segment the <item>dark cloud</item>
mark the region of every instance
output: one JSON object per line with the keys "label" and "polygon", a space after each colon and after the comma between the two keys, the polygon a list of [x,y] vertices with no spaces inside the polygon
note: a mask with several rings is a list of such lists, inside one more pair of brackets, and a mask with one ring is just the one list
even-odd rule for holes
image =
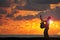
{"label": "dark cloud", "polygon": [[23,18],[27,20],[35,18],[35,16],[31,15],[26,15],[28,16],[23,16]]}
{"label": "dark cloud", "polygon": [[29,0],[30,2],[38,4],[47,4],[56,3],[60,2],[60,0]]}
{"label": "dark cloud", "polygon": [[18,0],[14,0],[14,3],[18,3]]}
{"label": "dark cloud", "polygon": [[6,17],[10,17],[11,18],[15,16],[13,15],[17,13],[16,9],[13,9],[11,13],[9,15],[9,12],[6,16]]}
{"label": "dark cloud", "polygon": [[6,17],[10,18],[14,17],[14,14],[16,13],[12,13],[10,14],[6,14]]}
{"label": "dark cloud", "polygon": [[43,10],[50,9],[49,4],[53,3],[57,3],[60,2],[60,0],[28,0],[28,4],[23,8],[18,8],[20,9],[31,10],[38,10],[42,11]]}
{"label": "dark cloud", "polygon": [[49,9],[48,11],[44,12],[42,12],[35,17],[39,17],[39,15],[42,15],[43,17],[43,19],[48,17],[49,16],[53,17],[55,21],[56,20],[60,20],[60,8],[57,7],[55,10],[51,10]]}
{"label": "dark cloud", "polygon": [[13,15],[15,14],[6,14],[7,19],[8,18],[10,18],[15,17]]}
{"label": "dark cloud", "polygon": [[49,9],[49,4],[38,4],[34,2],[37,0],[33,1],[35,0],[27,0],[27,2],[26,6],[17,6],[16,8],[20,10],[38,10],[36,11],[40,10],[38,11]]}
{"label": "dark cloud", "polygon": [[38,5],[34,4],[30,4],[32,5],[27,5],[23,7],[21,6],[17,6],[16,9],[21,10],[31,10],[34,11],[32,10],[41,11],[48,9],[49,9],[49,4],[40,4]]}
{"label": "dark cloud", "polygon": [[20,15],[15,18],[13,19],[16,20],[23,20],[21,19],[29,20],[34,18],[36,17],[32,15],[22,16]]}
{"label": "dark cloud", "polygon": [[[48,11],[39,13],[36,15],[35,16],[33,15],[22,16],[20,15],[13,19],[18,20],[26,19],[27,20],[35,18],[39,18],[41,14],[43,17],[44,18],[45,18],[49,16],[52,16],[57,19],[60,20],[59,16],[60,18],[60,8],[56,8],[56,10],[50,10],[49,5],[51,3],[56,3],[60,2],[60,0],[27,0],[27,5],[25,6],[18,6],[20,5],[16,6],[17,11],[18,10],[38,10],[36,11],[40,10],[38,11],[43,11],[47,9],[49,9],[49,13]],[[11,5],[11,1],[9,0],[10,1],[4,0],[0,0],[0,7],[9,7]],[[13,13],[9,14],[8,13],[6,17],[10,17],[11,18],[15,16],[13,16],[16,12],[16,10],[14,10]],[[0,10],[0,14],[6,14],[7,12],[5,10],[1,9]],[[20,4],[21,3],[16,0],[14,0],[14,3]]]}
{"label": "dark cloud", "polygon": [[17,6],[17,9],[24,10],[35,10],[40,11],[48,9],[50,9],[50,5],[48,5],[52,3],[56,3],[60,2],[60,0],[27,0],[27,5],[22,7],[23,6]]}
{"label": "dark cloud", "polygon": [[60,20],[60,8],[58,6],[55,11],[54,16],[57,20]]}
{"label": "dark cloud", "polygon": [[2,9],[0,9],[0,14],[6,14],[8,12],[6,10]]}
{"label": "dark cloud", "polygon": [[22,20],[24,18],[20,15],[15,18],[13,19],[16,20]]}
{"label": "dark cloud", "polygon": [[[44,11],[46,12],[43,11],[39,13],[36,15],[32,15],[22,16],[20,15],[15,18],[12,19],[15,20],[24,20],[22,19],[28,20],[36,18],[40,18],[40,15],[42,15],[43,19],[45,19],[49,16],[52,16],[54,19],[59,20],[60,20],[60,10],[59,12],[60,8],[56,8],[56,10],[50,10],[52,9],[46,10]],[[13,15],[15,14],[10,14],[10,17],[15,17]]]}
{"label": "dark cloud", "polygon": [[9,2],[6,1],[8,0],[0,0],[0,7],[9,7],[11,3]]}
{"label": "dark cloud", "polygon": [[5,1],[6,0],[0,0],[0,5],[2,5]]}
{"label": "dark cloud", "polygon": [[42,12],[39,13],[34,17],[39,18],[40,18],[40,15],[42,15],[42,18],[45,19],[49,16],[51,16],[51,14],[47,13],[42,11]]}
{"label": "dark cloud", "polygon": [[47,16],[51,16],[55,19],[53,20],[60,20],[60,8],[58,6],[55,10],[51,10],[49,9],[48,11],[44,12],[42,12],[35,17],[39,17],[39,15],[42,15],[43,17],[43,19],[49,17]]}
{"label": "dark cloud", "polygon": [[[20,0],[13,0],[13,3],[19,4],[16,8],[16,9],[23,10],[44,10],[49,9],[49,4],[53,3],[57,3],[60,2],[60,0],[24,0],[22,1],[23,0],[19,1]],[[12,1],[11,0],[7,1],[9,0],[0,0],[0,7],[9,7],[12,3]],[[24,6],[19,6],[21,3],[21,1],[24,2],[26,2],[28,3]]]}

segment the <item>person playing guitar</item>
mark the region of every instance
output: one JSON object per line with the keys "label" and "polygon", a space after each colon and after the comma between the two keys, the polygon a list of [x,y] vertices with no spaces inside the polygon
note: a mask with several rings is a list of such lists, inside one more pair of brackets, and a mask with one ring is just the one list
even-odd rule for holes
{"label": "person playing guitar", "polygon": [[[49,29],[49,22],[51,18],[50,16],[48,17],[46,21],[45,22],[42,18],[42,15],[40,15],[41,23],[40,24],[40,28],[43,28],[41,27],[45,28],[44,31],[44,38],[47,40],[49,39],[48,31]],[[46,22],[46,24],[43,23]]]}
{"label": "person playing guitar", "polygon": [[44,19],[43,21],[41,14],[40,17],[40,21],[41,19],[40,28],[44,28],[45,24],[44,23]]}

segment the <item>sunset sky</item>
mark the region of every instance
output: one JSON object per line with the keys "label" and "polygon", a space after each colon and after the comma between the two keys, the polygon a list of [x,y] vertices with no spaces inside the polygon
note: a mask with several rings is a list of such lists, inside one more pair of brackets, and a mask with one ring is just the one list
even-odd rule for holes
{"label": "sunset sky", "polygon": [[[37,1],[37,0],[0,0],[0,34],[26,34],[26,35],[30,35],[33,34],[33,35],[35,34],[35,35],[43,35],[44,29],[42,29],[40,28],[40,22],[42,21],[40,20],[40,15],[42,15],[43,16],[43,18],[45,21],[48,16],[51,16],[52,17],[51,22],[49,26],[49,32],[48,33],[49,33],[49,35],[60,35],[60,1],[51,1],[49,0],[49,1],[46,0],[46,1],[44,1],[42,0],[40,1],[39,0]],[[50,1],[50,2],[49,2]]]}

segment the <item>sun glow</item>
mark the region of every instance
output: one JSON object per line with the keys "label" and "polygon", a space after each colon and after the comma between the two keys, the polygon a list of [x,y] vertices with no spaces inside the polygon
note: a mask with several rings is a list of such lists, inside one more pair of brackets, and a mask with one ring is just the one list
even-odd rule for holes
{"label": "sun glow", "polygon": [[52,24],[53,22],[53,20],[50,20],[49,23]]}

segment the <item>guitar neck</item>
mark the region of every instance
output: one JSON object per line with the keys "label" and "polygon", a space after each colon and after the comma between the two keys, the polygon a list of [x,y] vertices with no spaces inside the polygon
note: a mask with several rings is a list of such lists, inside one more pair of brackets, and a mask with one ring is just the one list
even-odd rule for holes
{"label": "guitar neck", "polygon": [[41,21],[43,21],[42,17],[40,16]]}

